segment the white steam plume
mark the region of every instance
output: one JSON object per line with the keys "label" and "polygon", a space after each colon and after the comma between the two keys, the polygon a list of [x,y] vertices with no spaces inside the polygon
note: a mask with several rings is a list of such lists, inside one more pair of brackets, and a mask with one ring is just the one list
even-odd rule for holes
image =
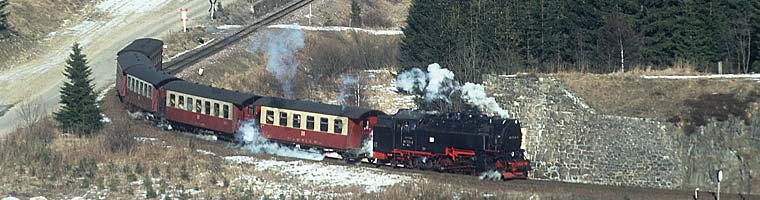
{"label": "white steam plume", "polygon": [[509,117],[508,112],[502,109],[498,104],[493,97],[488,97],[486,94],[483,85],[466,82],[464,86],[460,88],[462,94],[462,98],[469,104],[477,107],[482,110],[486,110],[494,113],[499,115],[500,117],[505,118]]}
{"label": "white steam plume", "polygon": [[416,92],[424,90],[427,84],[427,74],[417,67],[412,69],[404,72],[398,75],[396,82],[396,87],[403,91],[412,92]]}
{"label": "white steam plume", "polygon": [[[359,81],[357,76],[348,74],[342,74],[341,76],[342,82],[342,86],[340,90],[340,94],[336,97],[336,101],[341,105],[353,105],[352,101],[351,103],[352,98],[356,98],[354,95],[356,95],[357,90],[359,86],[358,85]],[[360,99],[356,99],[357,103]],[[355,105],[353,106],[357,106],[359,105]]]}
{"label": "white steam plume", "polygon": [[495,100],[495,99],[486,95],[484,87],[479,84],[467,82],[463,86],[454,78],[454,74],[450,70],[443,68],[437,63],[433,63],[428,66],[427,73],[418,68],[414,68],[410,70],[403,72],[397,77],[396,86],[399,90],[417,94],[424,94],[425,101],[431,101],[439,99],[450,102],[449,96],[456,91],[460,91],[462,98],[469,104],[487,112],[496,114],[503,118],[509,118],[508,112],[501,108]]}
{"label": "white steam plume", "polygon": [[444,100],[448,102],[450,101],[448,97],[452,92],[459,88],[459,84],[454,78],[454,73],[447,69],[443,68],[437,63],[432,63],[434,64],[429,65],[427,69],[428,70],[427,77],[427,85],[425,88],[425,100],[430,101],[438,99]]}
{"label": "white steam plume", "polygon": [[245,144],[242,147],[242,148],[253,153],[261,153],[302,159],[315,160],[323,160],[324,156],[321,152],[314,150],[304,150],[280,145],[265,138],[260,135],[259,127],[255,120],[251,120],[246,122],[241,126],[236,134],[237,139]]}
{"label": "white steam plume", "polygon": [[260,38],[254,40],[248,50],[254,52],[264,49],[268,57],[268,60],[266,69],[274,75],[279,80],[282,85],[283,93],[286,97],[292,97],[293,93],[293,87],[292,82],[297,72],[299,64],[300,64],[296,58],[296,52],[305,46],[303,35],[300,30],[294,29],[283,29],[279,30],[269,30],[266,35]]}

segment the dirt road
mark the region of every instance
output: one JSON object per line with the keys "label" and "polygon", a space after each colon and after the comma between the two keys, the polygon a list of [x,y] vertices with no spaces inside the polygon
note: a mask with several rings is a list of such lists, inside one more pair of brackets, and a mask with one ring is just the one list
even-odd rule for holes
{"label": "dirt road", "polygon": [[[18,105],[29,102],[44,107],[49,114],[58,108],[59,89],[65,78],[62,73],[72,44],[77,41],[82,45],[89,61],[96,89],[102,89],[113,84],[115,68],[115,55],[118,50],[136,38],[146,37],[161,38],[170,30],[181,31],[179,7],[189,8],[190,25],[200,25],[207,21],[208,0],[137,0],[133,1],[105,0],[97,4],[95,12],[88,14],[87,20],[68,27],[49,36],[47,45],[50,49],[30,62],[21,65],[0,73],[0,104],[14,105],[0,117],[0,135],[9,131],[17,125],[18,111]],[[225,4],[236,0],[222,0]]]}

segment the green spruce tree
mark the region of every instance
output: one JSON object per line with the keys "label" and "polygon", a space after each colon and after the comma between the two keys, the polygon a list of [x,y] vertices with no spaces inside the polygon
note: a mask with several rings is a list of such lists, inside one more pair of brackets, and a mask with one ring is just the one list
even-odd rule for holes
{"label": "green spruce tree", "polygon": [[60,102],[61,106],[60,110],[55,113],[55,118],[58,123],[58,127],[63,131],[69,133],[77,133],[79,136],[92,134],[102,128],[103,124],[100,109],[97,105],[96,96],[94,92],[91,76],[92,72],[87,63],[87,59],[77,42],[72,48],[72,52],[68,60],[66,61],[67,65],[63,74],[69,79],[64,84],[60,92]]}
{"label": "green spruce tree", "polygon": [[0,0],[0,33],[2,33],[8,31],[10,27],[8,26],[10,26],[7,21],[8,12],[6,11],[8,4],[7,0]]}
{"label": "green spruce tree", "polygon": [[352,0],[351,3],[351,12],[350,16],[351,22],[350,26],[354,27],[358,27],[362,26],[362,20],[361,16],[362,12],[361,4],[360,4],[359,0]]}

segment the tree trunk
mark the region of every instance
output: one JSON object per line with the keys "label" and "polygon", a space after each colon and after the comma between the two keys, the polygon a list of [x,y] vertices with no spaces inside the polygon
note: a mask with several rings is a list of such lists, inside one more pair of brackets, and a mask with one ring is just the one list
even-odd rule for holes
{"label": "tree trunk", "polygon": [[622,39],[622,35],[621,38],[619,40],[620,54],[621,58],[620,63],[621,61],[621,72],[623,73],[625,72],[624,63],[624,49]]}

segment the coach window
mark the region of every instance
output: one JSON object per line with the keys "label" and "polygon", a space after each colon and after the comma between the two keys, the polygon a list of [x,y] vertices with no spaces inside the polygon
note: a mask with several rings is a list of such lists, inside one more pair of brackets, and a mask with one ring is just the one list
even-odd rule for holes
{"label": "coach window", "polygon": [[204,109],[204,114],[209,115],[210,115],[210,113],[211,105],[209,101],[205,101],[204,107],[205,111]]}
{"label": "coach window", "polygon": [[333,126],[334,133],[341,134],[344,132],[342,131],[343,125],[343,120],[337,119],[335,120],[334,121],[334,128]]}
{"label": "coach window", "polygon": [[274,124],[274,111],[268,110],[267,109],[266,114],[265,119],[266,117],[265,123],[268,124]]}
{"label": "coach window", "polygon": [[297,128],[301,128],[301,115],[299,114],[293,114],[292,127]]}
{"label": "coach window", "polygon": [[220,114],[219,112],[220,108],[219,110],[219,105],[218,103],[214,103],[214,105],[213,116],[217,117],[221,116],[218,114]]}
{"label": "coach window", "polygon": [[328,130],[329,120],[326,118],[320,118],[320,131],[325,132],[329,131]]}
{"label": "coach window", "polygon": [[193,109],[193,98],[189,97],[187,97],[187,106],[186,110],[189,111],[191,111],[192,113]]}
{"label": "coach window", "polygon": [[170,94],[169,97],[170,101],[169,99],[169,106],[171,107],[175,107],[175,96],[174,94]]}
{"label": "coach window", "polygon": [[280,117],[279,118],[279,125],[282,126],[287,126],[287,113],[285,112],[279,112]]}
{"label": "coach window", "polygon": [[148,93],[147,91],[148,96],[147,96],[150,100],[152,97],[152,91],[153,93],[152,86],[150,85],[148,85]]}
{"label": "coach window", "polygon": [[223,109],[222,114],[223,112],[223,116],[225,119],[229,119],[229,106],[227,105],[223,105]]}
{"label": "coach window", "polygon": [[201,113],[202,109],[201,111],[202,104],[201,100],[197,99],[195,101],[195,112],[197,113]]}
{"label": "coach window", "polygon": [[306,129],[310,130],[314,130],[315,121],[315,117],[313,116],[307,116],[306,125]]}
{"label": "coach window", "polygon": [[184,109],[185,107],[184,100],[184,96],[180,95],[178,97],[178,108],[180,109]]}
{"label": "coach window", "polygon": [[248,114],[250,115],[254,115],[254,105],[249,105],[248,108]]}
{"label": "coach window", "polygon": [[130,90],[133,90],[133,86],[134,82],[132,78],[130,77],[128,77],[127,84],[128,86],[126,87]]}

